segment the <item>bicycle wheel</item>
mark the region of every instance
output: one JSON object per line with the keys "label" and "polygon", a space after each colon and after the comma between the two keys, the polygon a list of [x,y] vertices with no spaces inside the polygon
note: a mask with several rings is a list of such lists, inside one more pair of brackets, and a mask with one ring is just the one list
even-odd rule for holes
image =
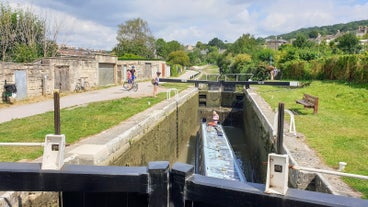
{"label": "bicycle wheel", "polygon": [[131,88],[131,85],[126,81],[125,81],[122,86],[123,86],[123,89],[128,90],[132,89]]}
{"label": "bicycle wheel", "polygon": [[87,80],[84,84],[84,89],[85,91],[90,89],[89,81],[88,83]]}
{"label": "bicycle wheel", "polygon": [[75,87],[75,90],[74,91],[78,93],[79,92],[81,91],[81,86],[78,82]]}
{"label": "bicycle wheel", "polygon": [[132,88],[135,92],[138,90],[138,83],[135,83],[134,81]]}

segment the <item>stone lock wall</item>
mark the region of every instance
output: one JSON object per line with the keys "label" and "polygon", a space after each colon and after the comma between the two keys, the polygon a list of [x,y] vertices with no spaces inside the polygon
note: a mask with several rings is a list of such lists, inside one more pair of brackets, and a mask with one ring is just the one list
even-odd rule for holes
{"label": "stone lock wall", "polygon": [[185,147],[190,137],[195,135],[199,128],[198,107],[198,94],[196,91],[194,96],[194,94],[183,97],[182,96],[179,102],[175,101],[165,106],[162,112],[156,111],[159,115],[151,114],[151,116],[155,116],[154,121],[152,121],[153,128],[140,127],[142,132],[133,137],[131,137],[128,143],[129,147],[116,159],[112,161],[112,165],[127,166],[139,166],[146,165],[151,161],[166,160],[172,163],[177,159],[183,146]]}

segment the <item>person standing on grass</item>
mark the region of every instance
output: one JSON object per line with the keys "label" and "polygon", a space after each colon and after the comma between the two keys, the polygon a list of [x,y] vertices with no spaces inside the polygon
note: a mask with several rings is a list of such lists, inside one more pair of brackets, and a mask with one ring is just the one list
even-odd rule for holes
{"label": "person standing on grass", "polygon": [[161,73],[162,72],[156,72],[156,76],[153,82],[153,97],[157,97],[157,93],[159,82],[159,77]]}

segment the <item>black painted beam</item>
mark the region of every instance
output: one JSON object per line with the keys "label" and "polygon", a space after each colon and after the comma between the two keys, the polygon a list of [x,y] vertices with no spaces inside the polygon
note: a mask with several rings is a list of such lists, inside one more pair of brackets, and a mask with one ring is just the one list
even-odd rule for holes
{"label": "black painted beam", "polygon": [[245,183],[208,177],[200,175],[194,175],[186,181],[186,195],[185,199],[193,201],[195,206],[222,206],[255,207],[263,206],[282,207],[368,207],[368,200],[346,197],[323,193],[293,189],[289,188],[286,195],[268,194],[264,193],[265,185],[261,184]]}
{"label": "black painted beam", "polygon": [[160,82],[166,82],[185,83],[206,84],[214,84],[223,83],[227,84],[244,85],[266,85],[285,86],[290,86],[291,81],[222,81],[224,80],[219,81],[215,81],[199,80],[181,79],[176,79],[160,78]]}
{"label": "black painted beam", "polygon": [[147,167],[94,166],[74,165],[66,165],[60,170],[41,170],[41,163],[0,163],[0,190],[5,191],[9,190],[14,191],[70,191],[93,192],[131,192],[148,193],[148,176]]}

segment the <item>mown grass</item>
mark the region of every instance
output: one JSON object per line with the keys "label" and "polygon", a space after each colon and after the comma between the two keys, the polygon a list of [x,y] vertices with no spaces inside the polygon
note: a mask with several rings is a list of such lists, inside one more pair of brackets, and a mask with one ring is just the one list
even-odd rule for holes
{"label": "mown grass", "polygon": [[[166,93],[159,93],[157,98],[150,97],[134,98],[125,97],[121,99],[99,102],[91,103],[87,105],[62,109],[60,113],[61,129],[61,134],[65,134],[67,144],[72,144],[82,139],[95,134],[119,124],[119,123],[136,114],[143,111],[152,106],[166,99]],[[0,124],[0,142],[44,142],[45,135],[54,133],[54,116],[53,112],[46,113],[25,118],[14,120]],[[43,151],[43,147],[16,147],[2,146],[0,149],[0,161],[5,162],[12,162],[22,160],[32,160],[42,156]],[[182,91],[191,85],[186,84],[164,83],[161,87],[170,88],[175,88]],[[170,95],[173,97],[174,93]]]}
{"label": "mown grass", "polygon": [[[323,161],[328,165],[337,169],[340,161],[348,162],[344,172],[364,175],[368,175],[368,132],[367,128],[368,124],[368,85],[351,84],[340,82],[328,82],[314,81],[307,87],[293,89],[285,87],[259,86],[254,87],[271,106],[276,109],[279,103],[285,103],[285,109],[291,110],[297,113],[295,117],[296,129],[305,135],[307,144],[316,150]],[[313,115],[313,109],[304,109],[302,105],[294,103],[296,99],[302,99],[304,92],[319,97],[319,110],[317,115]],[[363,193],[363,198],[368,198],[368,181],[350,178],[342,178],[355,189]]]}

